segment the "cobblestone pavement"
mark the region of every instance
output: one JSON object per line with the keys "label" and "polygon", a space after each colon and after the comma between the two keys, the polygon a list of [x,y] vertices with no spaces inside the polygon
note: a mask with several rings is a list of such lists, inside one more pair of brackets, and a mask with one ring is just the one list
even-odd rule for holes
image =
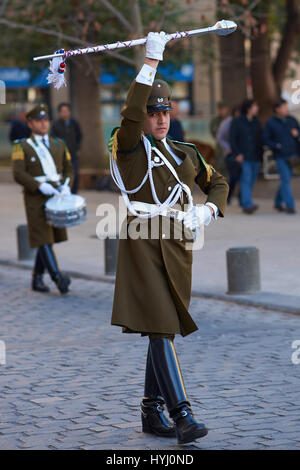
{"label": "cobblestone pavement", "polygon": [[[30,272],[21,269],[0,267],[0,339],[6,343],[6,365],[0,365],[0,449],[179,449],[175,439],[165,439],[143,434],[141,430],[139,404],[142,396],[147,339],[136,335],[122,335],[119,328],[110,326],[110,318],[113,290],[113,285],[77,279],[72,281],[72,290],[68,296],[60,296],[53,287],[49,295],[34,293],[29,290]],[[300,378],[300,364],[292,364],[292,342],[300,338],[300,317],[214,300],[192,298],[191,311],[199,327],[198,331],[184,339],[179,337],[175,340],[186,386],[196,417],[204,421],[210,430],[206,437],[183,447],[190,449],[300,449],[300,405],[299,400]]]}

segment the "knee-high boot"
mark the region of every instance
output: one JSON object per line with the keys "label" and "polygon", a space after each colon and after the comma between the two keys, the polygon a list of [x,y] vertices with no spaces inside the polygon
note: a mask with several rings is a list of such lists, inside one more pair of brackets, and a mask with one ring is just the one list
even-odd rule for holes
{"label": "knee-high boot", "polygon": [[44,264],[49,272],[51,278],[56,284],[60,292],[64,294],[68,292],[68,287],[71,281],[69,277],[61,273],[58,267],[57,263],[56,258],[51,245],[45,245],[40,247],[40,254]]}
{"label": "knee-high boot", "polygon": [[190,404],[187,397],[179,365],[175,349],[172,341],[168,338],[155,338],[150,340],[151,356],[154,370],[160,390],[165,400],[170,416],[174,421],[178,443],[188,443],[206,435],[208,431],[203,423],[198,423],[194,420]]}
{"label": "knee-high boot", "polygon": [[170,423],[164,414],[164,399],[162,398],[153,367],[150,350],[150,344],[149,344],[147,356],[145,379],[144,397],[141,403],[141,410],[142,426],[143,432],[154,434],[163,437],[176,437],[175,427]]}
{"label": "knee-high boot", "polygon": [[43,273],[44,275],[45,268],[40,252],[40,247],[37,249],[35,263],[32,275],[32,290],[45,293],[45,292],[49,292],[50,290],[48,286],[44,284],[43,277]]}

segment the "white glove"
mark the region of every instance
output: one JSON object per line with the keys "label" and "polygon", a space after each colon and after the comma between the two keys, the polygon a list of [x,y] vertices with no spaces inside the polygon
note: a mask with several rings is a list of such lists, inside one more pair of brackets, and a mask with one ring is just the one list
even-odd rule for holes
{"label": "white glove", "polygon": [[146,48],[146,57],[152,59],[154,59],[162,61],[163,59],[163,54],[165,47],[166,44],[169,40],[169,35],[164,32],[157,33],[151,32],[150,32],[147,37]]}
{"label": "white glove", "polygon": [[71,195],[71,191],[69,186],[67,185],[63,185],[59,187],[60,193],[60,195],[67,196]]}
{"label": "white glove", "polygon": [[208,206],[203,205],[201,206],[193,206],[191,211],[188,212],[185,216],[183,220],[184,225],[188,228],[192,230],[196,230],[196,228],[198,228],[202,225],[209,225],[212,219],[212,214]]}
{"label": "white glove", "polygon": [[40,190],[42,194],[51,196],[49,195],[59,194],[59,191],[52,186],[51,184],[44,182],[42,183],[41,183],[38,189]]}

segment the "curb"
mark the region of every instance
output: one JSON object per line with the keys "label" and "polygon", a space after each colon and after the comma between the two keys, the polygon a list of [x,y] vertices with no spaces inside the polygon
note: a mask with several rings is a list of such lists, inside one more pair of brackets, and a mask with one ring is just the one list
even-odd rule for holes
{"label": "curb", "polygon": [[[300,315],[300,297],[277,294],[270,292],[261,292],[257,294],[247,295],[233,295],[207,292],[207,291],[192,290],[192,297],[213,299],[241,305],[244,305],[291,314]],[[100,276],[89,275],[74,271],[63,271],[73,278],[113,284],[115,283],[115,276],[106,275]],[[33,261],[14,261],[7,259],[0,259],[0,265],[13,267],[26,270],[32,270]],[[278,303],[274,302],[274,298],[278,298]],[[273,301],[267,299],[269,298],[273,300]],[[283,302],[287,301],[286,304]]]}

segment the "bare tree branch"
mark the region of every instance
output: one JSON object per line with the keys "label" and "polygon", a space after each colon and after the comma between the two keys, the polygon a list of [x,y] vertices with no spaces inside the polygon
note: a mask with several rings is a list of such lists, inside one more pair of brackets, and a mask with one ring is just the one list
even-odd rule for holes
{"label": "bare tree branch", "polygon": [[122,15],[120,11],[115,8],[108,0],[99,0],[99,2],[103,4],[110,12],[114,14],[114,15],[128,31],[133,32],[133,29],[129,21]]}
{"label": "bare tree branch", "polygon": [[[130,0],[130,9],[134,27],[134,34],[135,38],[143,37],[144,34],[140,8],[139,1],[140,0]],[[144,53],[144,49],[139,47],[140,48],[135,48],[134,51],[135,63],[136,69],[139,69],[142,65],[144,61],[145,56]]]}
{"label": "bare tree branch", "polygon": [[[91,45],[85,41],[69,35],[67,35],[61,32],[41,27],[36,26],[17,23],[11,21],[0,17],[0,26],[1,24],[10,28],[17,29],[21,29],[44,34],[51,36],[56,37],[61,40],[65,40],[78,45],[86,47]],[[107,54],[132,66],[134,66],[135,62],[127,57],[116,52],[110,51],[106,51],[106,55]]]}

